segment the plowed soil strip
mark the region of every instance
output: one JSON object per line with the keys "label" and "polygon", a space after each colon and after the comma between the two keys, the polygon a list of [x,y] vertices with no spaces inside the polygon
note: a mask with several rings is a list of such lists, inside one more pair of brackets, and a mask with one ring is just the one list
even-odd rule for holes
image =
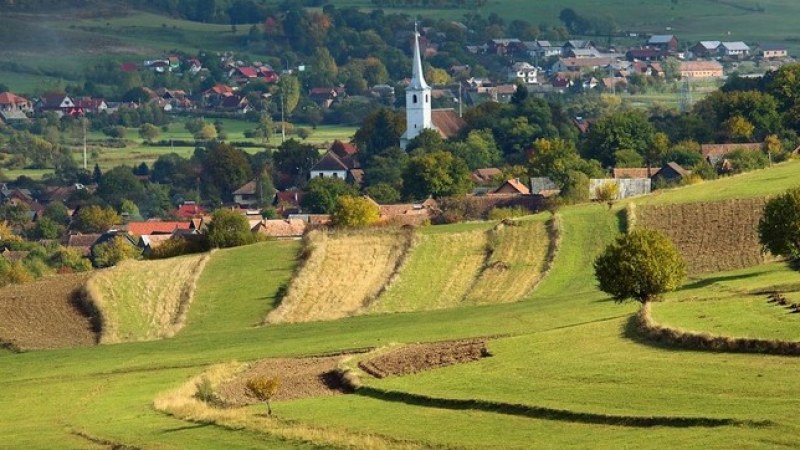
{"label": "plowed soil strip", "polygon": [[230,381],[224,383],[217,388],[217,393],[224,403],[233,406],[243,406],[260,402],[248,394],[245,386],[248,380],[257,376],[278,377],[280,386],[274,400],[279,401],[321,396],[344,394],[345,390],[339,383],[339,378],[336,374],[337,364],[345,356],[333,356],[329,357],[293,358],[278,358],[259,361]]}
{"label": "plowed soil strip", "polygon": [[79,291],[90,274],[78,274],[51,276],[32,283],[12,285],[0,289],[0,343],[9,348],[16,350],[87,346],[96,344],[97,338],[91,319],[80,308],[76,302]]}
{"label": "plowed soil strip", "polygon": [[486,340],[480,339],[409,345],[359,363],[360,368],[371,375],[381,379],[390,376],[400,376],[452,365],[474,361],[491,355],[486,346]]}

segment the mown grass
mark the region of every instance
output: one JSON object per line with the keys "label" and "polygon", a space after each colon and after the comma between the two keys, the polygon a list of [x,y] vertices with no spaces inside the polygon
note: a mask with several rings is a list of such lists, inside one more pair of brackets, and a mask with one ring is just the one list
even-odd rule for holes
{"label": "mown grass", "polygon": [[543,274],[551,242],[547,227],[547,215],[539,214],[534,220],[518,221],[490,232],[488,244],[491,248],[482,270],[463,300],[467,303],[499,303],[521,300],[534,288]]}
{"label": "mown grass", "polygon": [[102,319],[101,343],[115,343],[128,341],[149,340],[173,336],[183,325],[196,289],[196,282],[209,258],[208,253],[153,261],[123,261],[114,267],[97,272],[86,283],[86,293],[90,302],[96,306]]}
{"label": "mown grass", "polygon": [[482,224],[476,230],[448,233],[428,233],[425,228],[416,236],[413,246],[398,276],[368,310],[373,313],[402,312],[447,308],[460,305],[479,274],[484,261],[487,242],[486,225]]}
{"label": "mown grass", "polygon": [[267,323],[302,322],[320,320],[332,320],[356,314],[366,307],[370,301],[379,295],[405,257],[410,244],[411,234],[398,230],[381,232],[341,232],[337,233],[311,232],[305,238],[307,256],[301,268],[291,282],[280,305],[270,312],[266,318]]}

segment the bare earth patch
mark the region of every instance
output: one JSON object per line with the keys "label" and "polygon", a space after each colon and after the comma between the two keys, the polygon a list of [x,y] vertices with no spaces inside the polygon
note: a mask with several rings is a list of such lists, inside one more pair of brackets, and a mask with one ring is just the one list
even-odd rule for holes
{"label": "bare earth patch", "polygon": [[241,406],[262,403],[248,394],[245,386],[248,380],[257,376],[278,377],[280,381],[280,386],[274,400],[279,401],[321,396],[337,395],[345,392],[336,373],[338,364],[344,357],[340,356],[299,358],[280,358],[263,360],[253,364],[235,378],[220,385],[216,391],[217,394],[224,403],[233,406]]}
{"label": "bare earth patch", "polygon": [[0,289],[0,345],[16,350],[86,346],[94,345],[97,341],[91,318],[81,310],[77,302],[77,296],[90,273],[81,273],[47,277],[35,282],[17,285],[11,285]]}
{"label": "bare earth patch", "polygon": [[373,376],[380,378],[391,376],[400,376],[453,365],[475,361],[490,356],[485,339],[473,339],[471,340],[449,341],[405,346],[359,363],[359,368]]}

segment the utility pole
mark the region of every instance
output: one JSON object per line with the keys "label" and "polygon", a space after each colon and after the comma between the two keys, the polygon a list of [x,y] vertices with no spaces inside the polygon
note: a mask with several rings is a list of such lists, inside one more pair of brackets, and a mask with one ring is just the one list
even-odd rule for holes
{"label": "utility pole", "polygon": [[463,99],[462,94],[462,87],[463,85],[461,81],[458,82],[459,86],[459,117],[463,117],[462,110]]}
{"label": "utility pole", "polygon": [[282,143],[286,142],[285,141],[285,124],[284,103],[284,94],[281,94],[281,135]]}
{"label": "utility pole", "polygon": [[86,122],[86,118],[84,114],[82,117],[83,139],[83,167],[84,171],[87,170],[87,137]]}

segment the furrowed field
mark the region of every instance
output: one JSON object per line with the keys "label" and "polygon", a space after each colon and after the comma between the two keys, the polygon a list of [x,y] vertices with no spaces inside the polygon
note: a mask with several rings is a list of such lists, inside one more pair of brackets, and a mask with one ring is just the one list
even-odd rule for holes
{"label": "furrowed field", "polygon": [[[376,311],[336,320],[258,325],[281,300],[281,292],[295,273],[300,278],[320,247],[312,248],[298,272],[301,242],[270,242],[212,253],[198,280],[185,328],[167,340],[0,354],[0,371],[3,444],[13,448],[79,448],[120,445],[142,448],[309,448],[317,446],[361,448],[466,448],[597,447],[766,448],[798,446],[798,426],[794,419],[800,403],[794,391],[800,359],[790,356],[679,349],[667,343],[655,343],[638,332],[634,322],[635,304],[616,304],[596,289],[591,268],[593,257],[625,227],[622,203],[609,210],[598,204],[560,209],[558,246],[550,270],[523,301],[475,306],[504,296],[479,285],[492,222],[423,228],[402,259],[367,259],[354,265],[348,258],[365,258],[371,245],[395,245],[385,229],[376,232],[386,244],[370,243],[367,233],[349,255],[342,246],[332,257],[338,262],[317,268],[319,280],[342,280],[340,284],[322,283],[317,287],[344,291],[361,282],[364,262],[397,268],[397,275],[374,268],[376,280],[392,280],[384,295],[400,289],[417,312],[380,314]],[[785,307],[769,302],[765,292],[779,290],[792,302],[800,302],[800,276],[778,261],[734,271],[694,276],[680,289],[652,307],[652,319],[663,326],[721,336],[797,340],[800,317]],[[294,357],[354,353],[338,363],[360,377],[362,387],[347,395],[308,396],[272,402],[276,417],[264,418],[262,405],[217,409],[193,399],[193,380],[205,373],[222,381],[235,375],[238,366],[271,357]],[[484,337],[488,352],[475,361],[412,374],[377,379],[359,369],[359,362],[395,351],[405,344]],[[789,162],[767,170],[664,192],[636,203],[668,205],[742,197],[759,198],[782,191],[800,176],[800,162]],[[544,226],[551,216],[547,213],[504,229],[492,255],[507,262],[510,274],[525,259],[533,272],[541,271],[547,243],[527,248],[516,233],[522,229],[540,241],[550,239]],[[468,302],[448,302],[448,308],[426,311],[442,298],[453,298],[467,284]],[[300,375],[299,360],[283,360],[288,387]],[[477,254],[471,269],[453,263]],[[305,297],[316,296],[313,284],[305,287]],[[469,273],[471,282],[458,280]]]}

